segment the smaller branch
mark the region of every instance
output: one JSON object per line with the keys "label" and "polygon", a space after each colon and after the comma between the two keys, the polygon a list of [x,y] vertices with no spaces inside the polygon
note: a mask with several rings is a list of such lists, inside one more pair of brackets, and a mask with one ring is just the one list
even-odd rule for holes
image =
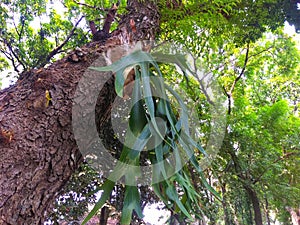
{"label": "smaller branch", "polygon": [[18,74],[20,71],[18,69],[16,64],[15,63],[14,57],[12,55],[7,52],[1,49],[0,48],[0,52],[4,54],[6,58],[10,60],[14,69],[14,72],[15,70]]}
{"label": "smaller branch", "polygon": [[0,48],[0,52],[4,55],[5,55],[6,58],[11,61],[12,67],[13,65],[14,71],[16,71],[17,73],[21,72],[18,70],[18,67],[15,63],[14,57],[10,54],[7,52],[1,49]]}
{"label": "smaller branch", "polygon": [[22,25],[19,35],[19,42],[21,42],[22,35],[24,31],[25,22],[23,21],[22,20]]}
{"label": "smaller branch", "polygon": [[114,20],[117,10],[119,3],[115,4],[113,4],[111,8],[109,10],[106,16],[103,27],[102,29],[95,32],[96,28],[94,22],[92,21],[89,22],[93,35],[93,41],[104,41],[110,36],[109,32],[111,27],[111,25]]}
{"label": "smaller branch", "polygon": [[[22,66],[24,71],[26,70],[26,66],[25,65],[22,61],[14,51],[10,43],[5,39],[4,40],[4,44],[6,44],[6,45],[14,58],[18,61],[18,63]],[[16,72],[18,72],[17,70]]]}
{"label": "smaller branch", "polygon": [[103,26],[103,30],[105,33],[109,33],[110,28],[113,21],[115,17],[118,6],[117,4],[113,4],[113,5],[109,10],[107,15]]}
{"label": "smaller branch", "polygon": [[76,23],[72,29],[67,37],[60,45],[50,52],[43,63],[41,63],[40,67],[42,67],[46,65],[54,55],[58,54],[64,46],[69,40],[73,35],[78,25],[84,17],[83,15]]}
{"label": "smaller branch", "polygon": [[201,70],[198,70],[197,65],[196,58],[193,57],[194,64],[195,68],[195,72],[190,71],[196,78],[200,85],[201,89],[204,94],[206,98],[209,103],[210,104],[214,106],[215,105],[213,101],[210,97],[206,90],[206,89],[203,83],[203,78],[209,75],[209,73],[208,73],[203,76],[204,77],[200,79],[197,73],[197,71],[199,71]]}
{"label": "smaller branch", "polygon": [[[235,58],[230,60],[226,62],[225,62],[219,66],[214,69],[218,70],[225,67],[225,65],[229,65],[234,63],[237,59],[238,58]],[[233,54],[232,52],[227,58],[229,59]],[[244,49],[240,51],[239,55],[243,53],[241,52],[246,49]]]}
{"label": "smaller branch", "polygon": [[228,92],[227,91],[225,87],[226,86],[222,86],[224,93],[226,96],[228,100],[228,107],[227,114],[230,115],[231,113],[231,101],[232,93]]}
{"label": "smaller branch", "polygon": [[234,81],[231,87],[229,92],[232,94],[237,83],[241,78],[243,76],[246,69],[247,64],[249,59],[249,51],[250,47],[249,46],[249,42],[247,45],[246,54],[243,67],[242,70],[238,76]]}
{"label": "smaller branch", "polygon": [[255,179],[254,178],[253,184],[254,184],[260,181],[263,175],[272,167],[273,167],[274,164],[278,162],[286,159],[287,158],[296,154],[295,152],[289,152],[291,153],[287,153],[273,161],[270,165],[266,167],[262,173]]}
{"label": "smaller branch", "polygon": [[[21,29],[19,35],[19,42],[21,42],[21,40],[24,30],[25,25],[25,21],[24,18],[21,22],[22,24]],[[26,13],[27,14],[28,13],[27,9],[28,10],[27,8]]]}
{"label": "smaller branch", "polygon": [[89,21],[89,25],[93,36],[97,33],[97,29],[95,25],[95,22],[93,21]]}
{"label": "smaller branch", "polygon": [[19,42],[20,40],[20,36],[21,36],[16,25],[14,20],[13,19],[13,24],[17,34],[19,37]]}
{"label": "smaller branch", "polygon": [[246,69],[247,64],[249,59],[249,55],[250,45],[248,42],[246,50],[246,54],[243,67],[241,72],[240,73],[235,79],[229,91],[228,92],[224,86],[223,85],[223,89],[228,99],[228,115],[232,114],[231,113],[231,108],[232,100],[231,102],[232,94],[237,83],[242,77],[243,76]]}
{"label": "smaller branch", "polygon": [[260,53],[266,52],[275,47],[274,46],[273,44],[272,46],[271,46],[266,49],[260,51],[254,54],[249,56],[248,59],[249,59],[256,56],[262,54]]}

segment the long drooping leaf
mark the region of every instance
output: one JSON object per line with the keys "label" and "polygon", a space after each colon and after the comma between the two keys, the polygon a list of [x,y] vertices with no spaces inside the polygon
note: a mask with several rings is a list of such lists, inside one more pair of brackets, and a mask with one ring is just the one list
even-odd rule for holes
{"label": "long drooping leaf", "polygon": [[174,201],[179,208],[185,215],[186,216],[190,219],[192,220],[193,219],[192,217],[186,209],[186,208],[182,203],[179,198],[178,194],[175,187],[173,186],[175,185],[169,185],[166,190],[166,193],[169,198]]}
{"label": "long drooping leaf", "polygon": [[148,122],[144,105],[144,102],[142,98],[140,78],[140,74],[137,68],[135,70],[135,79],[132,96],[132,104],[130,113],[129,124],[130,129],[134,135],[138,135],[142,131],[144,127]]}
{"label": "long drooping leaf", "polygon": [[116,183],[110,180],[106,180],[102,186],[101,186],[100,190],[103,190],[103,193],[102,193],[100,198],[91,211],[86,217],[82,223],[82,225],[86,224],[103,206],[109,198],[115,184]]}
{"label": "long drooping leaf", "polygon": [[[192,219],[190,212],[195,213],[195,210],[201,211],[198,204],[200,197],[189,180],[189,173],[185,165],[189,160],[195,169],[199,174],[202,182],[205,187],[219,199],[218,194],[207,182],[194,154],[195,148],[205,155],[204,149],[190,136],[188,119],[189,115],[187,108],[179,95],[171,88],[165,85],[160,71],[158,65],[150,54],[142,51],[137,51],[108,66],[100,68],[91,68],[100,71],[111,71],[116,72],[115,88],[118,95],[123,97],[123,92],[127,71],[135,69],[135,81],[131,98],[132,104],[129,121],[129,129],[126,134],[124,146],[119,161],[108,179],[113,180],[112,184],[124,176],[126,182],[124,204],[121,221],[122,224],[130,224],[134,209],[139,216],[142,217],[142,211],[140,207],[140,200],[139,193],[136,182],[137,178],[141,176],[141,172],[139,164],[140,154],[146,147],[150,148],[148,154],[150,160],[152,164],[152,187],[157,196],[164,202],[169,209],[187,218]],[[187,71],[189,70],[188,65],[184,63],[183,58],[171,58],[169,60],[174,61]],[[91,213],[95,213],[95,211],[103,206],[107,191],[96,205]],[[171,94],[172,98],[180,108],[174,111],[167,95]],[[105,183],[104,188],[108,191],[112,187]],[[193,211],[193,205],[197,208]],[[158,78],[155,74],[159,74]]]}
{"label": "long drooping leaf", "polygon": [[133,210],[134,210],[141,219],[143,216],[142,210],[140,204],[140,195],[137,187],[135,186],[126,186],[125,196],[124,199],[124,203],[122,212],[121,223],[123,225],[129,225],[131,221]]}

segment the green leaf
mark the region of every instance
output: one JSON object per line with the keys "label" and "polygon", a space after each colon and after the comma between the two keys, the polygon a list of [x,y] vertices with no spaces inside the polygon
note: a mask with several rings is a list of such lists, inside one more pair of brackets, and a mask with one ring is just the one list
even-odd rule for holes
{"label": "green leaf", "polygon": [[103,193],[102,193],[100,198],[91,211],[86,217],[82,223],[82,225],[84,225],[99,211],[109,198],[115,184],[115,183],[110,180],[107,179],[101,187],[100,190],[103,190]]}
{"label": "green leaf", "polygon": [[127,67],[136,65],[142,63],[153,62],[153,59],[151,55],[150,54],[143,51],[138,50],[130,54],[123,57],[110,65],[103,67],[88,67],[91,69],[102,72],[109,71],[115,72],[120,71],[124,71]]}
{"label": "green leaf", "polygon": [[124,71],[122,70],[120,70],[116,72],[115,84],[115,88],[116,92],[119,97],[123,97],[123,92],[125,80],[124,75]]}
{"label": "green leaf", "polygon": [[125,196],[124,199],[124,203],[122,211],[121,222],[122,225],[129,225],[131,221],[132,217],[133,210],[134,210],[141,219],[143,216],[142,210],[140,206],[140,195],[138,190],[136,186],[126,186]]}
{"label": "green leaf", "polygon": [[174,201],[179,208],[185,215],[186,216],[190,219],[193,220],[192,216],[189,213],[185,207],[180,200],[177,192],[175,188],[175,186],[171,185],[169,185],[166,190],[166,193],[169,198]]}
{"label": "green leaf", "polygon": [[[133,137],[133,141],[132,139],[129,143],[131,145],[130,148],[130,152],[128,153],[128,157],[131,159],[135,159],[140,153],[144,148],[146,146],[151,134],[149,127],[149,125],[147,124],[142,131],[138,137]],[[127,144],[126,141],[125,144]],[[133,145],[131,144],[134,143]]]}
{"label": "green leaf", "polygon": [[144,100],[142,99],[141,90],[140,76],[138,71],[139,70],[135,69],[136,73],[136,77],[133,90],[132,97],[132,104],[130,114],[129,122],[129,126],[134,135],[138,135],[143,130],[144,126],[148,123],[146,115],[146,112],[144,104]]}

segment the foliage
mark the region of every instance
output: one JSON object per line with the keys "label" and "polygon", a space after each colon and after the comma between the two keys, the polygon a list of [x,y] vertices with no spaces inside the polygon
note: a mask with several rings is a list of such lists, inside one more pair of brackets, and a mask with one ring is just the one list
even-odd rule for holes
{"label": "foliage", "polygon": [[[191,167],[197,165],[197,161],[193,160],[178,173],[171,177],[153,185],[153,189],[173,213],[188,218],[201,211],[211,224],[253,224],[253,205],[245,187],[250,187],[257,195],[264,218],[269,219],[269,212],[275,212],[277,218],[289,224],[286,207],[298,207],[300,193],[299,180],[299,94],[300,56],[294,42],[282,32],[282,25],[286,20],[298,27],[299,11],[290,5],[296,1],[280,0],[268,0],[248,1],[244,0],[176,1],[156,1],[159,7],[161,16],[161,31],[157,39],[164,40],[171,40],[186,48],[196,56],[200,58],[207,73],[217,78],[224,91],[224,95],[228,100],[228,116],[226,137],[218,155],[211,167],[197,175]],[[149,134],[159,134],[158,129],[160,125],[150,118],[159,114],[167,124],[162,126],[168,131],[167,140],[156,149],[150,150],[148,156],[152,164],[162,160],[171,152],[190,156],[194,150],[189,149],[187,142],[197,150],[195,154],[198,161],[202,156],[198,142],[205,147],[209,139],[211,115],[209,113],[210,102],[206,95],[202,92],[196,79],[177,74],[173,66],[160,64],[159,68],[151,59],[147,63],[132,61],[125,57],[123,66],[115,63],[110,69],[119,71],[116,87],[117,93],[122,96],[124,78],[119,70],[134,63],[138,83],[142,83],[143,89],[135,87],[134,94],[145,98],[133,105],[129,126],[136,135],[145,137],[141,146],[147,146]],[[65,55],[67,51],[90,41],[91,37],[87,24],[89,20],[95,21],[97,27],[101,28],[107,10],[116,1],[92,0],[81,1],[69,0],[60,1],[62,12],[58,11],[51,2],[36,0],[5,0],[0,3],[0,71],[11,67],[19,73],[28,69],[42,67]],[[95,209],[100,208],[109,196],[115,182],[106,181],[84,164],[81,169],[76,173],[58,200],[54,214],[50,217],[53,221],[76,220],[86,213],[88,204],[96,203],[95,186],[101,185],[105,191]],[[186,92],[188,105],[194,107],[201,120],[199,129],[200,139],[193,142],[186,135],[182,140],[179,134],[186,129],[184,123],[179,124],[180,119],[185,120],[180,111],[158,98],[154,100],[144,97],[145,93],[154,91],[165,94],[165,88],[160,82],[156,83],[148,78],[160,76],[160,70],[167,83],[178,84],[171,87],[176,91],[180,90]],[[125,190],[120,187],[111,203],[120,206],[115,210],[121,210],[124,197],[123,222],[128,224],[135,209],[141,216],[140,202],[146,202],[142,189],[127,185]],[[136,152],[127,147],[123,149],[122,161],[130,164],[139,165],[141,147]],[[111,29],[117,27],[118,17],[126,14],[126,0],[121,0],[117,18]],[[207,190],[212,185],[222,196],[222,202],[218,201]],[[170,167],[174,169],[173,165],[157,167],[158,176],[164,177],[167,173],[166,168]],[[167,90],[169,100],[183,107],[175,94]],[[137,171],[128,171],[127,177]],[[126,174],[122,172],[113,181]],[[182,158],[178,156],[175,160],[179,163]]]}
{"label": "foliage", "polygon": [[[91,33],[90,35],[87,21],[94,19],[98,28],[103,24],[103,19],[106,14],[106,9],[109,8],[114,1],[88,1],[83,5],[76,1],[65,0],[60,2],[56,1],[52,1],[32,0],[24,2],[23,0],[15,0],[1,2],[0,7],[0,44],[1,62],[5,59],[5,63],[1,64],[0,71],[7,67],[8,63],[18,73],[34,68],[39,68],[48,64],[65,55],[68,51],[84,44],[91,40]],[[124,10],[124,1],[121,1],[122,4],[120,8]]]}
{"label": "foliage", "polygon": [[[73,174],[70,182],[64,187],[61,196],[57,200],[53,212],[48,219],[56,224],[60,224],[62,221],[69,222],[79,221],[85,214],[88,210],[88,205],[96,202],[97,196],[95,192],[95,187],[102,183],[102,178],[100,177],[98,172],[94,171],[87,163],[83,163],[77,171]],[[73,188],[76,187],[76,189]]]}
{"label": "foliage", "polygon": [[[232,207],[227,208],[227,213],[233,224],[234,218],[243,224],[251,224],[252,217],[248,214],[252,212],[249,196],[242,191],[245,185],[250,185],[259,195],[261,207],[266,207],[277,212],[277,216],[286,215],[286,204],[296,207],[299,201],[299,178],[296,164],[299,163],[299,116],[295,96],[300,90],[293,85],[299,82],[299,53],[294,42],[280,32],[271,37],[259,39],[257,43],[251,44],[246,68],[242,78],[235,87],[233,97],[233,108],[228,121],[228,133],[218,159],[214,164],[214,172],[218,174],[218,182],[223,194],[224,204]],[[222,66],[220,80],[224,85],[225,90],[229,89],[242,69],[245,61],[245,55],[231,47],[230,52],[231,60],[230,64]],[[214,206],[217,202],[211,202]],[[222,212],[226,212],[225,207]]]}
{"label": "foliage", "polygon": [[[134,209],[139,217],[142,217],[142,211],[140,207],[140,195],[137,186],[137,180],[142,176],[141,169],[139,169],[140,153],[146,148],[148,157],[152,165],[152,187],[157,196],[161,199],[170,210],[184,218],[193,219],[190,213],[196,214],[200,218],[197,212],[201,211],[199,205],[199,195],[194,188],[192,182],[190,173],[185,162],[188,158],[195,169],[199,174],[201,181],[208,190],[218,198],[218,194],[206,181],[194,154],[195,149],[205,154],[202,147],[190,137],[189,130],[187,111],[181,98],[171,89],[164,86],[162,75],[158,66],[152,57],[143,51],[136,51],[109,66],[100,68],[92,68],[98,71],[111,71],[116,72],[116,79],[115,86],[117,94],[123,98],[123,89],[125,81],[127,75],[125,71],[128,67],[135,70],[135,79],[132,97],[132,106],[129,121],[129,128],[131,132],[127,132],[125,141],[121,156],[114,170],[100,188],[103,192],[100,199],[96,204],[94,208],[86,218],[83,223],[84,224],[103,206],[110,195],[116,182],[124,176],[126,185],[125,190],[124,204],[122,212],[121,224],[130,224],[132,215]],[[173,96],[179,105],[181,112],[174,112],[166,92],[168,90]],[[158,116],[161,120],[157,120]]]}

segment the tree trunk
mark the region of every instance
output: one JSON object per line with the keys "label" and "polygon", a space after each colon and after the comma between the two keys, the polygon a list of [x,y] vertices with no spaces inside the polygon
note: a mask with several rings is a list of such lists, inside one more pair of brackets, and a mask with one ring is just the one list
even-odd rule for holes
{"label": "tree trunk", "polygon": [[223,196],[222,203],[224,214],[224,219],[225,225],[232,225],[233,223],[232,218],[231,220],[231,215],[227,200],[226,188],[226,184],[222,183],[221,186],[222,194]]}
{"label": "tree trunk", "polygon": [[287,207],[287,209],[289,212],[291,216],[292,224],[295,225],[300,225],[300,208],[296,210],[292,209],[291,207]]}
{"label": "tree trunk", "polygon": [[269,203],[267,197],[265,197],[265,209],[266,219],[267,225],[271,225],[270,217],[269,208]]}
{"label": "tree trunk", "polygon": [[[15,85],[0,91],[0,155],[0,224],[24,225],[29,224],[42,224],[46,218],[59,192],[83,159],[75,140],[72,128],[72,106],[73,98],[77,85],[89,66],[102,66],[106,64],[105,55],[110,48],[118,44],[129,44],[136,40],[153,38],[158,29],[159,18],[156,6],[147,1],[140,3],[136,1],[129,1],[127,15],[123,17],[117,31],[113,32],[113,37],[103,46],[95,42],[82,47],[82,52],[78,54],[74,51],[76,63],[71,56],[71,62],[67,57],[46,68],[28,71],[22,75]],[[99,120],[98,128],[102,129],[104,124],[110,117],[110,107],[115,96],[113,78],[107,80],[108,73],[99,79],[99,73],[93,72],[91,76],[98,76],[97,81],[107,81],[99,96],[97,104],[101,109],[97,111]],[[78,104],[83,107],[92,102],[89,95]],[[134,34],[129,24],[131,20],[136,21]],[[91,83],[87,83],[92,88],[96,86]]]}
{"label": "tree trunk", "polygon": [[106,225],[108,220],[110,211],[108,207],[107,206],[103,206],[105,207],[102,207],[100,216],[100,220],[99,225]]}
{"label": "tree trunk", "polygon": [[260,203],[257,195],[255,191],[250,187],[246,185],[244,185],[244,187],[248,194],[252,203],[254,211],[254,220],[256,225],[263,225],[262,218],[261,210],[260,207]]}
{"label": "tree trunk", "polygon": [[234,163],[234,168],[236,173],[242,181],[243,182],[243,186],[245,189],[249,197],[253,207],[254,213],[254,220],[256,225],[262,225],[262,216],[261,212],[259,199],[254,189],[248,184],[249,180],[248,180],[247,176],[243,175],[243,170],[240,163],[238,158],[232,145],[230,142],[230,135],[228,132],[225,136],[223,144],[225,151],[229,154],[231,158]]}

